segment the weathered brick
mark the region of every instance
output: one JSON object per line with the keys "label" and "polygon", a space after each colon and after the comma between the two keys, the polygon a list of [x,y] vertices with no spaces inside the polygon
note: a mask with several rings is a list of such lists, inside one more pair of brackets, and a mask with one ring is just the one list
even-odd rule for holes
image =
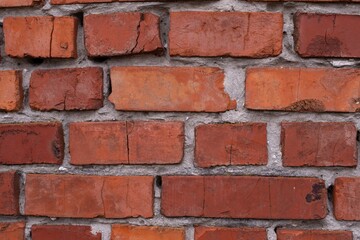
{"label": "weathered brick", "polygon": [[25,226],[24,222],[13,222],[11,223],[0,223],[0,239],[5,240],[25,240]]}
{"label": "weathered brick", "polygon": [[[15,215],[19,214],[19,177],[16,172],[2,172],[0,175],[0,215]],[[0,227],[0,237],[2,233],[2,227]]]}
{"label": "weathered brick", "polygon": [[43,2],[43,0],[0,0],[0,8],[11,7],[19,7],[32,6],[36,4],[39,4]]}
{"label": "weathered brick", "polygon": [[5,71],[0,71],[0,110],[3,111],[16,111],[21,109],[23,99],[22,80],[22,72],[20,71],[7,70]]}
{"label": "weathered brick", "polygon": [[196,129],[195,161],[199,167],[208,167],[220,165],[267,165],[267,141],[266,124],[262,123],[240,123],[238,124],[215,124],[199,125]]}
{"label": "weathered brick", "polygon": [[0,124],[0,164],[39,164],[43,163],[52,164],[61,164],[64,156],[64,140],[62,127],[61,123],[53,122],[48,123],[29,123],[7,124]]}
{"label": "weathered brick", "polygon": [[32,240],[66,240],[64,239],[73,240],[101,240],[101,233],[92,233],[90,226],[82,226],[76,225],[78,226],[66,225],[33,225],[31,229],[31,234]]}
{"label": "weathered brick", "polygon": [[115,104],[116,110],[139,111],[146,111],[207,112],[222,112],[236,108],[236,102],[229,97],[224,91],[224,72],[218,68],[196,67],[112,67],[111,72],[112,93],[108,99]]}
{"label": "weathered brick", "polygon": [[360,26],[360,15],[321,14],[315,13],[308,14],[308,13],[297,13],[294,18],[295,24],[294,38],[295,40],[295,49],[300,56],[305,57],[360,57],[360,31],[354,29],[354,26]]}
{"label": "weathered brick", "polygon": [[112,225],[111,240],[133,240],[137,239],[156,240],[185,240],[185,230],[181,228],[169,228],[165,227],[145,226],[141,226],[119,225]]}
{"label": "weathered brick", "polygon": [[101,108],[103,105],[103,72],[101,68],[93,67],[89,67],[85,68],[76,68],[41,70],[34,70],[31,76],[29,94],[29,104],[32,109],[44,111],[57,110],[92,110]]}
{"label": "weathered brick", "polygon": [[57,217],[82,218],[92,218],[99,217],[112,218],[143,217],[148,218],[153,216],[153,177],[147,176],[94,176],[72,175],[56,175],[46,174],[42,175],[32,174],[28,174],[26,178],[25,193],[25,215]]}
{"label": "weathered brick", "polygon": [[13,57],[54,58],[76,58],[77,56],[76,38],[77,34],[77,19],[73,17],[34,16],[36,17],[5,17],[3,24],[5,39],[5,51],[9,56]]}
{"label": "weathered brick", "polygon": [[352,240],[352,232],[348,231],[339,231],[317,230],[305,230],[285,229],[279,229],[275,232],[277,232],[277,239],[280,240],[308,240],[312,239],[321,240]]}
{"label": "weathered brick", "polygon": [[182,160],[184,143],[184,124],[180,122],[156,122],[137,121],[133,122],[102,122],[70,123],[70,143],[71,163],[76,165],[89,164],[173,164],[178,163]]}
{"label": "weathered brick", "polygon": [[250,12],[170,12],[170,19],[169,46],[170,55],[175,56],[183,56],[187,57],[194,56],[221,56],[244,57],[260,58],[279,55],[282,50],[283,26],[283,17],[281,13]]}
{"label": "weathered brick", "polygon": [[337,220],[351,220],[360,221],[360,207],[359,203],[360,199],[360,178],[356,177],[339,177],[341,178],[336,178],[334,188],[334,215]]}
{"label": "weathered brick", "polygon": [[325,217],[327,213],[327,194],[324,181],[316,178],[265,177],[251,176],[164,176],[162,180],[161,212],[168,217],[176,217],[185,216],[202,217],[260,219],[321,219]]}
{"label": "weathered brick", "polygon": [[282,130],[281,137],[283,164],[285,166],[297,167],[298,166],[336,166],[353,167],[357,165],[357,143],[356,139],[357,135],[357,130],[355,125],[350,122],[343,122],[339,123],[333,122],[328,123],[312,122],[284,122],[281,124]]}
{"label": "weathered brick", "polygon": [[320,68],[252,68],[247,70],[246,85],[246,99],[245,104],[246,108],[256,110],[275,110],[286,111],[309,112],[355,112],[360,110],[360,94],[359,90],[360,72],[358,69],[342,69]]}
{"label": "weathered brick", "polygon": [[264,228],[237,228],[215,227],[196,227],[195,230],[195,240],[221,240],[219,239],[228,240],[267,240],[267,236],[266,229]]}
{"label": "weathered brick", "polygon": [[149,13],[131,12],[133,13],[117,13],[107,14],[87,15],[84,19],[85,45],[89,56],[94,57],[113,56],[126,55],[138,53],[154,52],[162,49],[159,28],[159,17],[153,14]]}

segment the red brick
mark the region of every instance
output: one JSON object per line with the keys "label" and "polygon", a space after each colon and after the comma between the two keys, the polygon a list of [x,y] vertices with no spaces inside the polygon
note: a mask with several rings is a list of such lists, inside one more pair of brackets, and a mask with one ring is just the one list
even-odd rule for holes
{"label": "red brick", "polygon": [[133,13],[115,13],[109,14],[87,15],[84,19],[85,45],[89,56],[92,57],[113,56],[126,55],[138,53],[154,52],[162,49],[159,28],[159,17],[153,14],[149,13],[131,12]]}
{"label": "red brick", "polygon": [[256,110],[273,110],[303,112],[353,112],[360,111],[360,94],[359,90],[360,72],[358,69],[342,69],[320,68],[252,68],[247,70],[246,85],[246,108]]}
{"label": "red brick", "polygon": [[220,56],[245,57],[259,58],[279,55],[282,50],[283,26],[283,17],[281,13],[250,12],[170,12],[170,19],[169,46],[170,55],[175,56],[183,56],[187,57],[194,56],[203,56],[207,57]]}
{"label": "red brick", "polygon": [[360,25],[360,15],[351,15],[329,14],[329,15],[313,13],[314,14],[297,13],[294,18],[295,24],[294,38],[295,40],[295,49],[300,56],[305,57],[353,57],[357,58],[360,57],[360,31],[354,30],[354,26]]}
{"label": "red brick", "polygon": [[154,226],[141,226],[119,225],[112,225],[111,240],[133,240],[137,239],[156,240],[185,240],[185,230],[181,228],[156,227]]}
{"label": "red brick", "polygon": [[251,1],[266,2],[303,2],[320,3],[328,3],[343,2],[347,2],[351,3],[352,2],[359,2],[359,0],[253,0]]}
{"label": "red brick", "polygon": [[76,165],[89,164],[172,164],[179,163],[182,159],[183,155],[184,135],[184,125],[180,122],[149,122],[138,121],[134,122],[104,122],[70,123],[70,141],[71,163]]}
{"label": "red brick", "polygon": [[222,112],[236,108],[236,102],[229,97],[224,91],[224,72],[218,68],[196,67],[112,67],[111,72],[112,93],[108,99],[114,104],[117,110],[135,111],[160,111],[191,112]]}
{"label": "red brick", "polygon": [[39,164],[43,163],[52,164],[61,164],[64,156],[64,140],[62,127],[61,123],[53,122],[48,123],[30,123],[8,124],[0,124],[0,164]]}
{"label": "red brick", "polygon": [[46,225],[48,226],[40,225],[33,225],[31,231],[32,240],[63,240],[67,239],[72,240],[101,240],[101,233],[91,233],[91,226],[82,226],[60,225]]}
{"label": "red brick", "polygon": [[11,223],[0,223],[0,239],[7,240],[25,240],[25,233],[24,235],[25,230],[25,226],[24,222],[15,222]]}
{"label": "red brick", "polygon": [[93,218],[98,217],[113,218],[142,217],[149,218],[153,216],[153,177],[147,176],[94,176],[72,175],[45,175],[30,174],[26,176],[25,195],[25,215],[57,217],[82,218]]}
{"label": "red brick", "polygon": [[334,215],[337,220],[353,220],[360,221],[360,207],[359,203],[360,199],[360,178],[356,177],[343,177],[335,179],[334,192]]}
{"label": "red brick", "polygon": [[184,216],[203,217],[230,218],[261,219],[321,219],[325,217],[327,213],[327,194],[324,181],[316,178],[265,177],[251,176],[167,176],[162,178],[162,191],[161,212],[168,217],[180,217]]}
{"label": "red brick", "polygon": [[[16,172],[2,172],[0,175],[0,215],[18,215],[19,213],[19,177]],[[2,233],[2,228],[3,227],[0,227],[0,237]]]}
{"label": "red brick", "polygon": [[353,167],[357,165],[357,143],[356,138],[357,134],[357,130],[354,124],[350,122],[345,122],[337,123],[333,122],[329,123],[311,122],[290,122],[281,124],[282,130],[281,138],[283,162],[284,166],[298,167],[301,166],[334,166]]}
{"label": "red brick", "polygon": [[64,69],[34,70],[31,76],[29,94],[29,104],[32,109],[44,111],[57,110],[92,110],[101,108],[103,105],[103,72],[101,68],[93,67],[89,67],[85,68],[70,68]]}
{"label": "red brick", "polygon": [[16,111],[21,109],[23,99],[22,80],[22,72],[20,71],[7,70],[5,71],[0,71],[0,110],[5,111]]}
{"label": "red brick", "polygon": [[5,39],[5,51],[9,56],[13,57],[56,58],[76,58],[77,56],[76,44],[77,28],[77,19],[73,17],[34,16],[36,17],[5,17],[3,23]]}
{"label": "red brick", "polygon": [[17,7],[32,6],[36,4],[39,4],[43,2],[43,0],[0,0],[0,8],[5,7]]}
{"label": "red brick", "polygon": [[267,240],[267,236],[266,229],[262,228],[237,228],[215,227],[196,227],[195,230],[195,240],[221,240],[219,239],[228,240]]}
{"label": "red brick", "polygon": [[308,240],[312,239],[321,240],[352,240],[352,232],[348,231],[338,231],[316,230],[305,230],[285,229],[281,229],[277,230],[277,239],[280,240]]}
{"label": "red brick", "polygon": [[196,132],[195,161],[199,167],[208,167],[222,165],[267,165],[267,141],[266,124],[260,123],[240,123],[238,124],[210,124],[198,126]]}

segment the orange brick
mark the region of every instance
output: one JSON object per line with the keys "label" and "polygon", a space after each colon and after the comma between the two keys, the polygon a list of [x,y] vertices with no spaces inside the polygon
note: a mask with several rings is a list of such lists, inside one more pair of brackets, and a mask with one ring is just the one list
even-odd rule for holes
{"label": "orange brick", "polygon": [[5,240],[25,240],[25,223],[23,222],[13,222],[11,223],[0,223],[0,239]]}
{"label": "orange brick", "polygon": [[334,215],[337,220],[345,220],[360,221],[360,207],[359,203],[360,199],[360,177],[339,177],[341,178],[336,178],[334,186]]}
{"label": "orange brick", "polygon": [[108,99],[115,104],[116,110],[137,111],[147,111],[206,112],[222,112],[236,108],[236,102],[229,97],[224,91],[224,72],[218,68],[196,67],[112,67],[111,72],[112,93]]}
{"label": "orange brick", "polygon": [[259,58],[279,55],[282,50],[283,26],[283,17],[281,13],[249,12],[170,12],[170,19],[169,46],[170,55],[175,56],[183,56],[187,57],[194,56],[202,56],[206,57],[219,56],[246,57]]}
{"label": "orange brick", "polygon": [[115,56],[133,54],[137,53],[152,52],[160,50],[162,47],[160,39],[159,24],[159,17],[150,13],[131,12],[133,13],[120,13],[89,15],[85,16],[84,21],[85,44],[89,57]]}
{"label": "orange brick", "polygon": [[360,71],[357,69],[342,69],[320,68],[252,68],[247,70],[246,85],[246,100],[245,104],[246,108],[256,110],[273,110],[303,112],[355,112],[360,110],[360,92],[358,91],[360,78]]}
{"label": "orange brick", "polygon": [[352,232],[348,231],[339,231],[317,230],[306,230],[284,229],[278,229],[277,232],[277,239],[280,240],[307,240],[311,239],[322,240],[352,240]]}
{"label": "orange brick", "polygon": [[180,228],[175,228],[157,227],[141,226],[119,225],[112,225],[111,240],[133,240],[137,239],[156,240],[185,240],[185,230]]}
{"label": "orange brick", "polygon": [[74,175],[28,174],[26,178],[25,193],[25,215],[57,217],[82,218],[93,218],[97,217],[114,218],[141,217],[149,218],[153,216],[153,177],[147,176],[92,176]]}
{"label": "orange brick", "polygon": [[195,240],[218,240],[222,239],[227,240],[267,240],[267,236],[266,229],[264,228],[237,228],[215,227],[196,227],[195,230]]}
{"label": "orange brick", "polygon": [[42,0],[0,0],[0,8],[11,7],[21,7],[32,6],[36,4],[42,3],[44,1]]}
{"label": "orange brick", "polygon": [[76,44],[77,26],[77,19],[73,17],[63,17],[41,16],[35,17],[5,17],[3,23],[5,39],[5,51],[9,56],[14,57],[55,58],[76,58],[77,56]]}
{"label": "orange brick", "polygon": [[21,71],[16,71],[8,70],[6,71],[0,71],[0,110],[7,111],[16,111],[21,109],[23,99],[22,80],[22,75]]}
{"label": "orange brick", "polygon": [[208,167],[220,165],[267,165],[267,141],[266,124],[260,123],[240,123],[238,124],[213,124],[201,125],[196,128],[196,132],[195,161],[199,167]]}
{"label": "orange brick", "polygon": [[64,239],[73,240],[101,240],[101,233],[92,233],[91,230],[92,230],[90,226],[57,225],[33,225],[31,229],[31,234],[32,240],[66,240]]}

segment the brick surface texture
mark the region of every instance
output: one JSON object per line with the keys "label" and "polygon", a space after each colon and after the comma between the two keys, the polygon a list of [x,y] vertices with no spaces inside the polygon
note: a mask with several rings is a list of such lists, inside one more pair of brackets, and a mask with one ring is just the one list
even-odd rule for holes
{"label": "brick surface texture", "polygon": [[360,141],[360,0],[46,0],[0,0],[0,240],[360,240],[360,169],[358,165]]}

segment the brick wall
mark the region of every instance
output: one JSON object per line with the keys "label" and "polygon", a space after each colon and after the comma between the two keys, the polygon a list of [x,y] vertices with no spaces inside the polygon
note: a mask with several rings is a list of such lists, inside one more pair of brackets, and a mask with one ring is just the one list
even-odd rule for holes
{"label": "brick wall", "polygon": [[267,1],[217,0],[168,1],[81,0],[0,0],[0,240],[256,240],[360,240],[360,180],[358,134],[360,127],[360,5],[358,0]]}

